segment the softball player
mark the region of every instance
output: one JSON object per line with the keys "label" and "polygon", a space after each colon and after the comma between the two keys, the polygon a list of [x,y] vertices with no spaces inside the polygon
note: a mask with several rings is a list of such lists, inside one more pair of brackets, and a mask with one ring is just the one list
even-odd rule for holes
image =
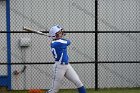
{"label": "softball player", "polygon": [[57,25],[55,26],[54,26],[50,29],[49,34],[49,35],[52,39],[52,41],[50,45],[51,47],[52,53],[54,57],[55,61],[55,63],[53,67],[53,75],[54,75],[51,88],[48,92],[49,93],[57,93],[59,91],[61,84],[61,83],[64,78],[65,77],[72,82],[77,86],[78,90],[79,93],[86,93],[86,90],[79,78],[79,77],[75,71],[69,63],[69,58],[67,52],[67,45],[68,47],[71,43],[70,40],[67,40],[62,38],[64,34],[63,32],[63,28],[58,25]]}

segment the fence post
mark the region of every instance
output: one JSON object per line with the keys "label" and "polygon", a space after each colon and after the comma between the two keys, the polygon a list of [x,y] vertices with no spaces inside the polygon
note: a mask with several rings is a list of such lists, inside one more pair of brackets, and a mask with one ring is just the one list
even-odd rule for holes
{"label": "fence post", "polygon": [[7,56],[8,70],[8,80],[7,81],[8,85],[8,89],[11,90],[11,46],[10,33],[10,0],[6,0],[6,23],[7,37]]}
{"label": "fence post", "polygon": [[98,0],[95,0],[95,90],[98,90]]}

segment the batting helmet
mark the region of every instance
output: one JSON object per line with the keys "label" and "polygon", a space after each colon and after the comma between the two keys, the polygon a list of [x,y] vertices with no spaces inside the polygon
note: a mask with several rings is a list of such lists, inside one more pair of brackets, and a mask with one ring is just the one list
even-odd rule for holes
{"label": "batting helmet", "polygon": [[63,29],[63,28],[58,25],[54,26],[49,30],[49,36],[53,38],[54,40],[56,36],[56,33]]}

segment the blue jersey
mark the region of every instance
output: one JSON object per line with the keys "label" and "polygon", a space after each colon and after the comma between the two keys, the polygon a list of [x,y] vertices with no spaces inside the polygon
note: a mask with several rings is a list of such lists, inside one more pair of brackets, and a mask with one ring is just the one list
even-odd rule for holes
{"label": "blue jersey", "polygon": [[51,42],[51,47],[52,53],[55,59],[55,61],[58,61],[62,63],[60,64],[68,64],[69,60],[69,58],[67,52],[67,46],[70,45],[71,41],[70,43],[70,40],[62,39],[63,38],[56,40],[55,40]]}

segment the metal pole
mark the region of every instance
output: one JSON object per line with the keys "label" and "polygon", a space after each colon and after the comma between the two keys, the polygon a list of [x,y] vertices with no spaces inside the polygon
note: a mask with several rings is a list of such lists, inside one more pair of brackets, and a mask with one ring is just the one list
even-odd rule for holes
{"label": "metal pole", "polygon": [[8,84],[8,89],[11,90],[11,42],[10,38],[11,40],[10,35],[10,0],[6,0],[6,23],[7,37],[7,56],[8,70],[8,82],[7,80]]}
{"label": "metal pole", "polygon": [[98,90],[98,0],[95,0],[95,90]]}

